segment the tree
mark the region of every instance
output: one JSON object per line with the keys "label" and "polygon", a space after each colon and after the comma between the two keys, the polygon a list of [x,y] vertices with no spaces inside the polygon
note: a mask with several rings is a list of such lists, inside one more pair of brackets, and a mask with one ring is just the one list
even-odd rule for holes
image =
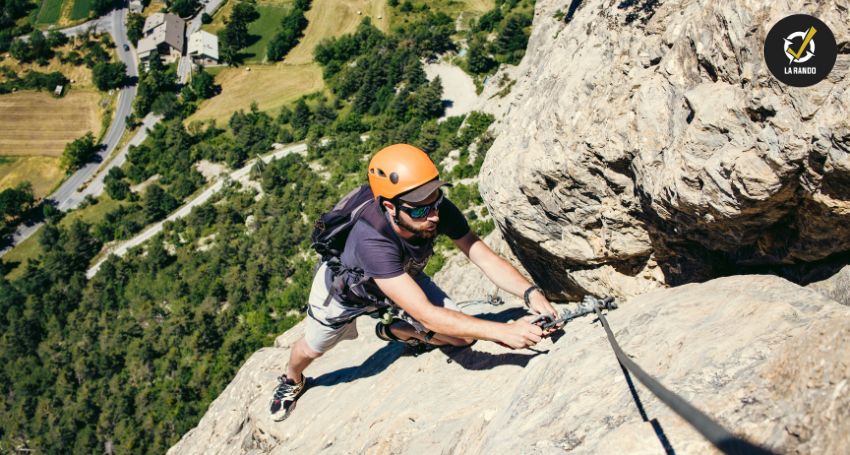
{"label": "tree", "polygon": [[6,189],[0,192],[0,223],[4,223],[9,220],[15,220],[33,207],[35,201],[30,182],[24,181],[15,187]]}
{"label": "tree", "polygon": [[176,114],[180,106],[176,94],[172,92],[164,92],[166,93],[161,93],[154,99],[150,109],[153,113],[162,115],[167,118],[170,118]]}
{"label": "tree", "polygon": [[303,98],[300,98],[296,103],[290,122],[292,126],[295,130],[303,130],[306,135],[306,130],[309,126],[311,114],[310,110]]}
{"label": "tree", "polygon": [[226,25],[224,29],[218,33],[220,45],[219,50],[220,56],[222,60],[231,66],[235,66],[239,64],[241,59],[239,51],[248,46],[250,38],[247,27],[249,23],[254,21],[259,18],[259,14],[254,4],[246,1],[240,1],[234,7],[229,18],[226,21]]}
{"label": "tree", "polygon": [[28,62],[32,61],[32,54],[31,49],[28,43],[21,39],[15,39],[11,44],[9,48],[9,52],[11,56],[18,60],[22,62]]}
{"label": "tree", "polygon": [[167,0],[166,3],[170,11],[177,15],[185,18],[190,16],[196,11],[199,6],[199,0]]}
{"label": "tree", "polygon": [[121,168],[116,166],[111,168],[104,180],[106,190],[110,197],[116,200],[123,200],[129,197],[130,193],[129,185],[123,181],[125,175]]}
{"label": "tree", "polygon": [[92,132],[88,132],[82,137],[77,139],[66,145],[61,160],[62,165],[68,173],[81,167],[90,161],[96,156],[99,146],[95,141]]}
{"label": "tree", "polygon": [[145,191],[143,202],[143,209],[147,222],[151,222],[159,220],[163,218],[169,213],[179,206],[179,202],[170,195],[158,184],[154,183]]}
{"label": "tree", "polygon": [[141,38],[142,38],[145,19],[143,15],[135,13],[129,13],[127,20],[127,35],[129,40],[136,45]]}
{"label": "tree", "polygon": [[213,17],[206,12],[204,12],[203,14],[202,12],[201,20],[202,24],[209,24],[213,21]]}
{"label": "tree", "polygon": [[282,59],[290,50],[296,46],[308,23],[304,11],[310,7],[310,0],[298,0],[296,4],[281,20],[280,29],[271,40],[267,49],[267,58],[272,61],[277,61]]}
{"label": "tree", "polygon": [[92,75],[93,81],[99,90],[104,91],[121,87],[125,84],[126,74],[126,66],[123,62],[107,63],[102,62],[95,65],[92,71]]}
{"label": "tree", "polygon": [[467,56],[468,69],[471,73],[478,74],[483,74],[488,72],[493,69],[496,63],[488,54],[485,49],[485,46],[480,41],[476,40],[470,44]]}
{"label": "tree", "polygon": [[497,6],[493,9],[482,15],[473,28],[473,32],[485,31],[489,32],[493,30],[498,23],[503,19],[503,15],[500,7]]}
{"label": "tree", "polygon": [[215,95],[217,89],[214,80],[213,76],[202,67],[198,71],[192,74],[190,83],[185,86],[182,91],[183,99],[187,101],[192,101],[206,99]]}
{"label": "tree", "polygon": [[438,76],[426,86],[421,87],[415,94],[415,99],[414,106],[412,110],[413,115],[422,119],[427,119],[436,118],[442,116],[444,109],[442,102],[442,91],[443,93],[441,78]]}
{"label": "tree", "polygon": [[42,64],[46,64],[46,61],[53,57],[53,52],[44,35],[41,31],[35,30],[29,35],[29,43],[31,54],[31,58],[38,61]]}
{"label": "tree", "polygon": [[96,17],[102,16],[114,9],[118,3],[112,0],[92,0],[92,11]]}
{"label": "tree", "polygon": [[53,31],[48,32],[47,39],[47,44],[52,48],[62,46],[68,43],[69,39],[66,35],[56,30],[51,30]]}
{"label": "tree", "polygon": [[497,54],[510,54],[516,51],[524,51],[529,37],[524,28],[532,22],[526,15],[514,14],[507,18],[502,28],[492,46],[493,52]]}

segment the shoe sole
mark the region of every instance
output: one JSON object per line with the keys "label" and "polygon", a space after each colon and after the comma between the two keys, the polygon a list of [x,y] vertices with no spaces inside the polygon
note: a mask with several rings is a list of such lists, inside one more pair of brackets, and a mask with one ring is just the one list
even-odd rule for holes
{"label": "shoe sole", "polygon": [[308,380],[310,379],[305,376],[304,379],[304,386],[301,390],[296,397],[296,401],[294,401],[290,407],[283,414],[277,415],[272,415],[273,421],[277,422],[281,422],[287,419],[291,414],[294,410],[297,404],[297,401],[303,393],[307,390],[309,384]]}
{"label": "shoe sole", "polygon": [[277,422],[281,422],[287,419],[295,409],[297,401],[284,413],[283,413],[279,416],[273,416],[273,421]]}

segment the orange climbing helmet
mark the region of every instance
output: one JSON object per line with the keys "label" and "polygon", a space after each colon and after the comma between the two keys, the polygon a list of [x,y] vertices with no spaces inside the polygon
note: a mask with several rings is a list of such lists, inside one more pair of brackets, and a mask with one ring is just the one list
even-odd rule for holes
{"label": "orange climbing helmet", "polygon": [[439,180],[439,171],[426,153],[417,147],[407,144],[395,144],[386,147],[377,152],[370,161],[367,172],[370,186],[376,200],[381,197],[389,200],[398,199],[411,203],[417,203],[426,199],[438,188],[448,184]]}

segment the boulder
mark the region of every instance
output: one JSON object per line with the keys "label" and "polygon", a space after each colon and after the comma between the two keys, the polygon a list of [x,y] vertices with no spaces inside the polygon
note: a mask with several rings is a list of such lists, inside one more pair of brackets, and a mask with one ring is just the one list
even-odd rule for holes
{"label": "boulder", "polygon": [[[797,280],[796,270],[850,250],[850,76],[850,28],[846,27],[847,0],[820,3],[736,1],[726,2],[627,2],[582,1],[569,22],[558,18],[568,7],[564,2],[538,1],[527,54],[518,68],[507,73],[517,79],[507,98],[492,97],[489,110],[502,116],[495,127],[497,135],[481,170],[481,193],[505,238],[533,277],[552,296],[578,298],[589,292],[633,296],[654,288],[743,272],[778,272]],[[830,77],[805,90],[781,84],[770,74],[762,58],[764,40],[771,26],[783,17],[803,10],[830,25],[841,50]],[[488,87],[485,96],[498,89]]]}
{"label": "boulder", "polygon": [[809,284],[807,287],[816,291],[836,301],[845,305],[850,305],[850,266],[846,266],[833,276],[824,280]]}
{"label": "boulder", "polygon": [[[186,434],[168,453],[179,454],[388,453],[647,453],[662,453],[662,447],[650,424],[642,421],[617,362],[601,328],[589,317],[570,322],[563,333],[539,343],[535,350],[512,351],[482,340],[470,348],[433,351],[413,358],[400,345],[381,342],[372,333],[375,320],[365,317],[358,319],[359,339],[343,342],[309,367],[310,384],[290,419],[277,424],[268,417],[269,398],[288,358],[289,347],[304,330],[300,324],[280,337],[275,345],[253,354],[226,389],[212,404],[198,426]],[[624,350],[650,374],[734,432],[784,453],[847,453],[850,448],[850,359],[845,348],[850,341],[850,309],[815,292],[774,276],[737,276],[651,292],[624,302],[607,316]],[[649,419],[656,419],[676,453],[712,453],[711,445],[640,385],[637,389]],[[464,310],[502,321],[519,316],[523,311],[510,303],[506,307],[470,306]],[[457,264],[446,272],[465,274],[470,266]]]}

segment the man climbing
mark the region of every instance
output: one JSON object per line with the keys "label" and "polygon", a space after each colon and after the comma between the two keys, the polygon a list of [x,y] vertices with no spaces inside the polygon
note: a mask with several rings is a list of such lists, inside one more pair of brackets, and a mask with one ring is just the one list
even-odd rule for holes
{"label": "man climbing", "polygon": [[410,144],[395,144],[380,150],[370,161],[367,173],[372,196],[362,207],[345,243],[335,275],[325,262],[319,266],[312,285],[304,335],[293,344],[285,374],[280,377],[271,404],[271,414],[276,421],[287,418],[304,388],[303,370],[342,340],[357,338],[358,334],[354,318],[385,306],[393,309],[392,324],[378,323],[376,333],[379,338],[413,344],[467,346],[478,340],[489,340],[514,349],[533,346],[554,329],[546,331],[524,318],[507,324],[489,321],[461,313],[453,302],[423,271],[432,252],[437,234],[447,234],[459,249],[495,284],[506,292],[522,297],[532,312],[555,316],[555,309],[538,288],[530,283],[511,265],[496,254],[471,231],[465,218],[458,208],[442,194],[441,186],[449,185],[439,179],[437,168],[426,153]]}

